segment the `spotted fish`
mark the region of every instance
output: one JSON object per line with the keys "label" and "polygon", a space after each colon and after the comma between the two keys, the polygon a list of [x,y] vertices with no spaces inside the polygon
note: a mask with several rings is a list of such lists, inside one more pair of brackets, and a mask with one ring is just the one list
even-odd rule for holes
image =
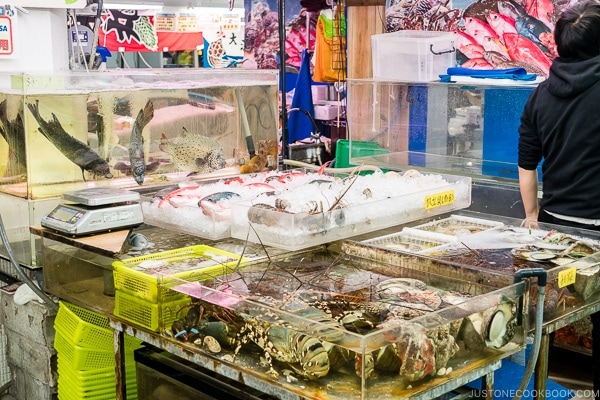
{"label": "spotted fish", "polygon": [[148,101],[143,109],[139,111],[132,129],[130,137],[129,151],[130,165],[131,173],[134,179],[139,185],[143,184],[146,168],[144,152],[144,141],[142,133],[144,128],[154,116],[154,110],[152,101]]}
{"label": "spotted fish", "polygon": [[39,100],[34,104],[28,102],[27,106],[39,125],[38,131],[45,137],[66,157],[81,168],[83,177],[85,181],[84,171],[90,171],[94,176],[102,176],[106,178],[113,178],[109,166],[106,160],[102,159],[99,155],[86,144],[67,133],[64,129],[54,113],[52,113],[52,119],[47,121],[42,118],[39,112]]}
{"label": "spotted fish", "polygon": [[160,149],[169,154],[176,168],[182,171],[190,171],[190,175],[201,173],[207,173],[224,168],[226,163],[222,148],[216,140],[205,136],[189,133],[185,127],[181,135],[170,142],[166,135],[162,134]]}

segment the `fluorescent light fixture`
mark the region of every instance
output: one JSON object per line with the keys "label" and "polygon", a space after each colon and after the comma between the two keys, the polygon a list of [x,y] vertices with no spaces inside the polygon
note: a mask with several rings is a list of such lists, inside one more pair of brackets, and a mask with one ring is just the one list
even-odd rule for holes
{"label": "fluorescent light fixture", "polygon": [[159,10],[163,8],[163,4],[154,2],[146,2],[142,3],[138,2],[133,3],[125,2],[107,2],[103,2],[103,9],[118,9],[141,10]]}

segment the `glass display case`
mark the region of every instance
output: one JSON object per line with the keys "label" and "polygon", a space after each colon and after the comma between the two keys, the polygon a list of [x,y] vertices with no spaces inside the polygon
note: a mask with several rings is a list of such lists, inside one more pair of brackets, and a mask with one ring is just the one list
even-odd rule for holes
{"label": "glass display case", "polygon": [[[27,265],[35,265],[37,257],[33,238],[28,233],[29,226],[38,225],[42,217],[57,205],[63,193],[96,187],[149,189],[189,180],[201,180],[277,169],[277,137],[279,120],[277,104],[278,76],[276,71],[220,70],[112,70],[99,72],[70,72],[51,74],[30,74],[0,73],[0,201],[10,243],[19,248],[19,261]],[[16,214],[5,212],[13,209],[24,210]]]}
{"label": "glass display case", "polygon": [[[224,71],[142,71],[120,70],[89,73],[69,73],[48,75],[8,74],[0,76],[1,166],[2,181],[0,192],[31,199],[56,197],[67,191],[79,190],[91,185],[128,187],[149,186],[177,180],[190,176],[200,179],[206,176],[240,174],[240,168],[261,150],[261,143],[277,139],[278,123],[277,98],[277,73],[273,71],[228,70]],[[261,162],[252,166],[258,170],[269,168],[268,153]]]}
{"label": "glass display case", "polygon": [[264,381],[306,398],[354,399],[413,398],[439,396],[497,367],[496,362],[522,348],[524,326],[518,322],[519,304],[524,287],[522,283],[497,289],[481,284],[421,271],[411,266],[394,266],[321,248],[291,253],[258,262],[243,264],[232,273],[199,282],[182,282],[173,289],[192,297],[191,303],[180,311],[178,318],[164,334],[167,339],[177,342],[187,351],[199,351],[215,359],[210,368],[221,369],[218,364],[231,365]]}
{"label": "glass display case", "polygon": [[411,166],[487,179],[514,181],[517,177],[517,152],[518,128],[522,109],[534,86],[515,83],[509,86],[505,84],[492,85],[482,79],[482,84],[390,82],[351,78],[348,82],[348,128],[350,143],[350,159],[352,164],[371,164],[393,168]]}
{"label": "glass display case", "polygon": [[416,171],[402,174],[378,170],[366,175],[356,174],[334,179],[315,173],[307,184],[287,188],[282,192],[267,193],[248,201],[241,201],[231,206],[231,237],[293,251],[338,240],[408,222],[422,217],[440,214],[451,210],[465,208],[470,205],[471,193],[471,178],[449,175],[421,173]]}
{"label": "glass display case", "polygon": [[[533,268],[542,268],[547,274],[546,297],[544,301],[544,321],[551,321],[583,304],[600,290],[600,269],[599,264],[600,236],[598,232],[540,223],[537,227],[521,226],[521,220],[466,211],[459,211],[433,219],[422,220],[386,235],[373,237],[360,241],[345,241],[342,246],[345,254],[373,259],[382,262],[446,276],[453,279],[462,279],[499,288],[513,284],[516,271]],[[536,306],[537,284],[533,279],[529,304],[529,314],[533,317]]]}

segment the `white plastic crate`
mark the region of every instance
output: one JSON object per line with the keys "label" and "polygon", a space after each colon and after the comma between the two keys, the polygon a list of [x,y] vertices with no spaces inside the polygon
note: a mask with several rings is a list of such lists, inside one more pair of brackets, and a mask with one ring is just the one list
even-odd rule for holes
{"label": "white plastic crate", "polygon": [[422,81],[422,82],[439,80],[439,74],[446,74],[449,67],[454,67],[456,63],[456,55],[454,43],[454,34],[449,32],[404,30],[396,32],[372,35],[372,50],[373,76],[375,80],[386,81]]}
{"label": "white plastic crate", "polygon": [[446,218],[436,220],[413,227],[412,230],[438,234],[439,237],[447,237],[450,241],[454,241],[461,237],[490,229],[501,227],[504,225],[502,222],[482,219],[459,215],[452,215]]}
{"label": "white plastic crate", "polygon": [[453,242],[453,239],[445,235],[440,235],[433,232],[420,231],[410,228],[404,228],[401,232],[385,235],[361,242],[366,244],[391,250],[397,250],[415,253],[418,253],[425,250],[429,250],[445,244]]}

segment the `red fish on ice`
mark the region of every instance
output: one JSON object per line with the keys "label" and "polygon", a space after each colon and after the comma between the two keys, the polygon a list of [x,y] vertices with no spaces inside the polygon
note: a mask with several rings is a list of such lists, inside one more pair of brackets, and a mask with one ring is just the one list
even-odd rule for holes
{"label": "red fish on ice", "polygon": [[482,45],[478,43],[474,38],[463,31],[459,30],[454,31],[455,35],[455,40],[454,40],[456,48],[469,59],[474,58],[478,58],[483,57],[485,50]]}
{"label": "red fish on ice", "polygon": [[486,51],[499,53],[508,57],[508,53],[506,48],[504,44],[501,42],[499,38],[493,38],[488,36],[484,38],[484,42],[483,46],[485,50]]}
{"label": "red fish on ice", "polygon": [[476,69],[493,69],[493,68],[492,64],[491,64],[483,58],[475,58],[467,60],[461,66],[465,68]]}

